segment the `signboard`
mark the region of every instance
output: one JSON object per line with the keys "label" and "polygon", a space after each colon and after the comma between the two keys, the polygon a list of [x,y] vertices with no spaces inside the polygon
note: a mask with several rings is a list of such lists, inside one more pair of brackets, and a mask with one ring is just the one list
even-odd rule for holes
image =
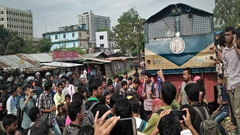
{"label": "signboard", "polygon": [[52,55],[53,59],[53,61],[67,61],[78,60],[79,59],[78,56],[78,52],[76,51],[54,51]]}

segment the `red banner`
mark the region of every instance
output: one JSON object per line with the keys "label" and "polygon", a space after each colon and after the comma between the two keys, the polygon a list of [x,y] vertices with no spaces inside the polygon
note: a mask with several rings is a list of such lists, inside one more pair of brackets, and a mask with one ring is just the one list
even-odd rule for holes
{"label": "red banner", "polygon": [[53,61],[65,61],[78,60],[78,52],[76,51],[55,51],[52,53]]}

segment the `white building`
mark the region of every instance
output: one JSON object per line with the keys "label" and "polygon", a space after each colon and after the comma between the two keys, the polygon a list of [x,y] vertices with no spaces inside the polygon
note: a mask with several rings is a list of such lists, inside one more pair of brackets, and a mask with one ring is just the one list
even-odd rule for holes
{"label": "white building", "polygon": [[26,37],[33,37],[33,21],[32,12],[30,11],[28,11],[17,9],[1,6],[0,7],[0,25],[2,25],[6,28],[12,31],[13,31],[17,32],[19,36]]}
{"label": "white building", "polygon": [[106,28],[110,30],[110,17],[102,16],[98,15],[94,15],[94,14],[91,10],[88,12],[86,12],[80,15],[78,15],[79,24],[86,24],[87,28],[89,31],[90,38],[89,39],[90,43],[95,43],[96,41],[96,37],[95,33],[99,30],[98,29],[102,28]]}
{"label": "white building", "polygon": [[116,46],[115,41],[109,41],[108,33],[107,31],[103,31],[101,32],[96,32],[96,45],[95,50],[98,52],[103,52],[107,54],[112,54],[113,52],[113,50]]}

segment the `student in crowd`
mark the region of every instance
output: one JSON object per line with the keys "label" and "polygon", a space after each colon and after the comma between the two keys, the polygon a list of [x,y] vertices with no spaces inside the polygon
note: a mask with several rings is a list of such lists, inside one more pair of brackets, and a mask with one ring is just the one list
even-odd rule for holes
{"label": "student in crowd", "polygon": [[[203,120],[207,119],[207,114],[205,112],[206,108],[199,102],[199,89],[198,85],[194,83],[191,83],[185,86],[185,90],[187,97],[188,101],[190,104],[189,111],[191,115],[192,124],[194,128],[199,134],[200,130],[200,125]],[[203,119],[201,119],[200,114],[197,113],[196,109],[198,109],[202,114],[203,115]]]}
{"label": "student in crowd", "polygon": [[114,89],[112,81],[108,81],[107,85],[107,89],[104,90],[104,94],[105,92],[109,92],[111,96],[114,92]]}
{"label": "student in crowd", "polygon": [[16,98],[17,92],[17,87],[16,86],[12,86],[10,90],[10,93],[11,95],[8,99],[6,104],[7,108],[7,114],[11,114],[17,116],[17,102]]}
{"label": "student in crowd", "polygon": [[48,122],[42,121],[38,121],[31,127],[30,131],[30,135],[49,135],[49,127],[47,123]]}
{"label": "student in crowd", "polygon": [[120,94],[124,97],[128,96],[127,95],[127,90],[128,88],[127,81],[122,81],[121,86],[122,84],[122,88],[120,90],[119,94]]}
{"label": "student in crowd", "polygon": [[140,118],[139,109],[139,103],[138,99],[133,97],[134,98],[132,98],[129,100],[131,105],[132,115],[132,117],[134,117],[136,121],[136,127],[138,131],[143,132],[143,131],[145,128],[147,124],[148,123]]}
{"label": "student in crowd", "polygon": [[155,127],[159,122],[159,112],[163,111],[161,110],[174,109],[179,109],[180,107],[180,105],[176,102],[178,101],[174,100],[176,95],[176,88],[171,82],[167,81],[165,81],[162,85],[161,89],[161,93],[160,98],[162,100],[162,104],[161,108],[158,113],[153,113],[148,122],[147,126],[143,132],[143,133],[148,134],[149,134],[153,131]]}
{"label": "student in crowd", "polygon": [[43,119],[47,118],[46,119],[49,125],[54,131],[56,135],[61,135],[61,132],[59,127],[56,121],[56,117],[55,112],[56,112],[56,108],[54,104],[51,92],[52,90],[52,83],[49,81],[47,81],[44,86],[45,90],[40,96],[38,100],[37,105],[39,108],[41,112],[42,114],[43,112],[42,119]]}
{"label": "student in crowd", "polygon": [[151,79],[151,74],[146,72],[144,76],[145,78],[145,84],[143,86],[142,97],[144,100],[144,120],[147,121],[148,121],[149,118],[147,117],[151,114],[152,110],[152,103],[154,99],[159,97],[159,92],[157,88],[157,86]]}
{"label": "student in crowd", "polygon": [[18,127],[17,122],[17,117],[15,115],[9,114],[7,115],[3,118],[3,119],[2,123],[5,130],[5,133],[3,134],[10,135],[21,135],[17,130]]}
{"label": "student in crowd", "polygon": [[192,69],[190,68],[185,68],[183,71],[183,77],[184,81],[181,86],[181,91],[178,98],[178,102],[179,104],[184,105],[189,104],[188,101],[187,96],[185,90],[186,89],[184,89],[187,84],[193,83],[193,81],[191,79]]}
{"label": "student in crowd", "polygon": [[217,110],[214,111],[212,115],[213,115],[213,120],[217,122],[218,124],[219,130],[222,135],[226,135],[226,132],[224,128],[221,123],[225,118],[229,116],[229,108],[227,98],[227,93],[225,85],[223,82],[223,76],[221,75],[219,75],[218,81],[218,85],[220,85],[221,92],[221,96],[220,100],[218,97],[218,102],[219,106]]}
{"label": "student in crowd", "polygon": [[30,109],[34,107],[35,106],[36,106],[37,97],[38,96],[34,95],[33,94],[32,86],[28,84],[26,84],[23,89],[25,94],[25,97],[23,98],[21,98],[20,103],[20,108],[23,113],[23,119],[21,125],[22,128],[25,129],[29,128],[31,123],[31,118],[30,120],[29,113]]}
{"label": "student in crowd", "polygon": [[[73,77],[69,77],[68,82],[69,82],[68,90],[67,90],[69,95],[71,96],[71,100],[74,93],[75,93],[75,86],[73,84],[74,83],[74,78]],[[72,101],[72,100],[71,101]]]}
{"label": "student in crowd", "polygon": [[118,93],[117,89],[117,85],[119,82],[119,76],[117,75],[115,76],[114,77],[114,81],[113,85],[114,89],[115,90],[113,91]]}
{"label": "student in crowd", "polygon": [[110,98],[111,96],[109,92],[108,91],[104,93],[100,101],[101,103],[106,105],[109,111],[110,109],[111,111],[110,102]]}
{"label": "student in crowd", "polygon": [[56,120],[58,124],[61,131],[62,133],[63,131],[65,126],[66,114],[64,108],[62,104],[59,104],[57,107],[58,112],[56,118]]}
{"label": "student in crowd", "polygon": [[240,32],[238,27],[237,32],[236,34],[235,29],[234,27],[226,27],[225,30],[225,40],[227,44],[227,45],[224,49],[222,54],[222,58],[224,66],[224,74],[227,78],[227,90],[229,91],[228,93],[230,97],[232,108],[233,114],[235,117],[237,122],[238,132],[239,134],[240,132],[240,110],[239,112],[240,104],[240,59]]}
{"label": "student in crowd", "polygon": [[134,78],[134,82],[133,80],[131,87],[130,85],[127,91],[127,95],[130,95],[134,97],[134,98],[138,98],[138,99],[142,97],[138,95],[138,91],[140,84],[141,84],[139,79],[137,77],[135,80]]}
{"label": "student in crowd", "polygon": [[115,114],[115,105],[116,101],[122,97],[123,96],[117,93],[114,93],[110,98],[110,106],[111,110],[108,116],[108,118],[110,118],[114,116]]}
{"label": "student in crowd", "polygon": [[67,126],[65,128],[63,132],[63,135],[76,135],[79,131],[81,129],[80,124],[83,120],[84,119],[83,106],[81,101],[80,100],[76,100],[72,102],[71,102],[68,107],[68,113],[70,118],[72,122]]}
{"label": "student in crowd", "polygon": [[128,81],[128,73],[126,72],[124,72],[123,76],[123,80],[121,81]]}
{"label": "student in crowd", "polygon": [[132,85],[132,81],[133,81],[132,77],[129,77],[127,81],[128,83],[128,87]]}
{"label": "student in crowd", "polygon": [[[65,99],[65,95],[62,94],[63,87],[62,83],[58,83],[57,86],[57,92],[54,96],[54,101],[56,106],[63,104],[64,104]],[[58,114],[58,110],[56,110],[56,114]]]}

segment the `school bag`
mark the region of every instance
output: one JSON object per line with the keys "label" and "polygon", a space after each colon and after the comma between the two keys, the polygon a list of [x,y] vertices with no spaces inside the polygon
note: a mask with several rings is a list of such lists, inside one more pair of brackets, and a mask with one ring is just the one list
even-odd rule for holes
{"label": "school bag", "polygon": [[92,125],[93,127],[94,123],[94,117],[95,117],[92,112],[93,108],[97,105],[101,103],[99,102],[94,102],[88,110],[87,111],[85,104],[84,107],[84,118],[82,122],[81,121],[81,126],[90,125]]}
{"label": "school bag", "polygon": [[204,109],[207,119],[204,119],[203,115],[200,110],[196,107],[193,107],[194,109],[199,115],[202,121],[200,125],[200,130],[199,135],[218,135],[218,124],[214,121],[211,119],[210,118],[210,117],[205,107],[204,108]]}

